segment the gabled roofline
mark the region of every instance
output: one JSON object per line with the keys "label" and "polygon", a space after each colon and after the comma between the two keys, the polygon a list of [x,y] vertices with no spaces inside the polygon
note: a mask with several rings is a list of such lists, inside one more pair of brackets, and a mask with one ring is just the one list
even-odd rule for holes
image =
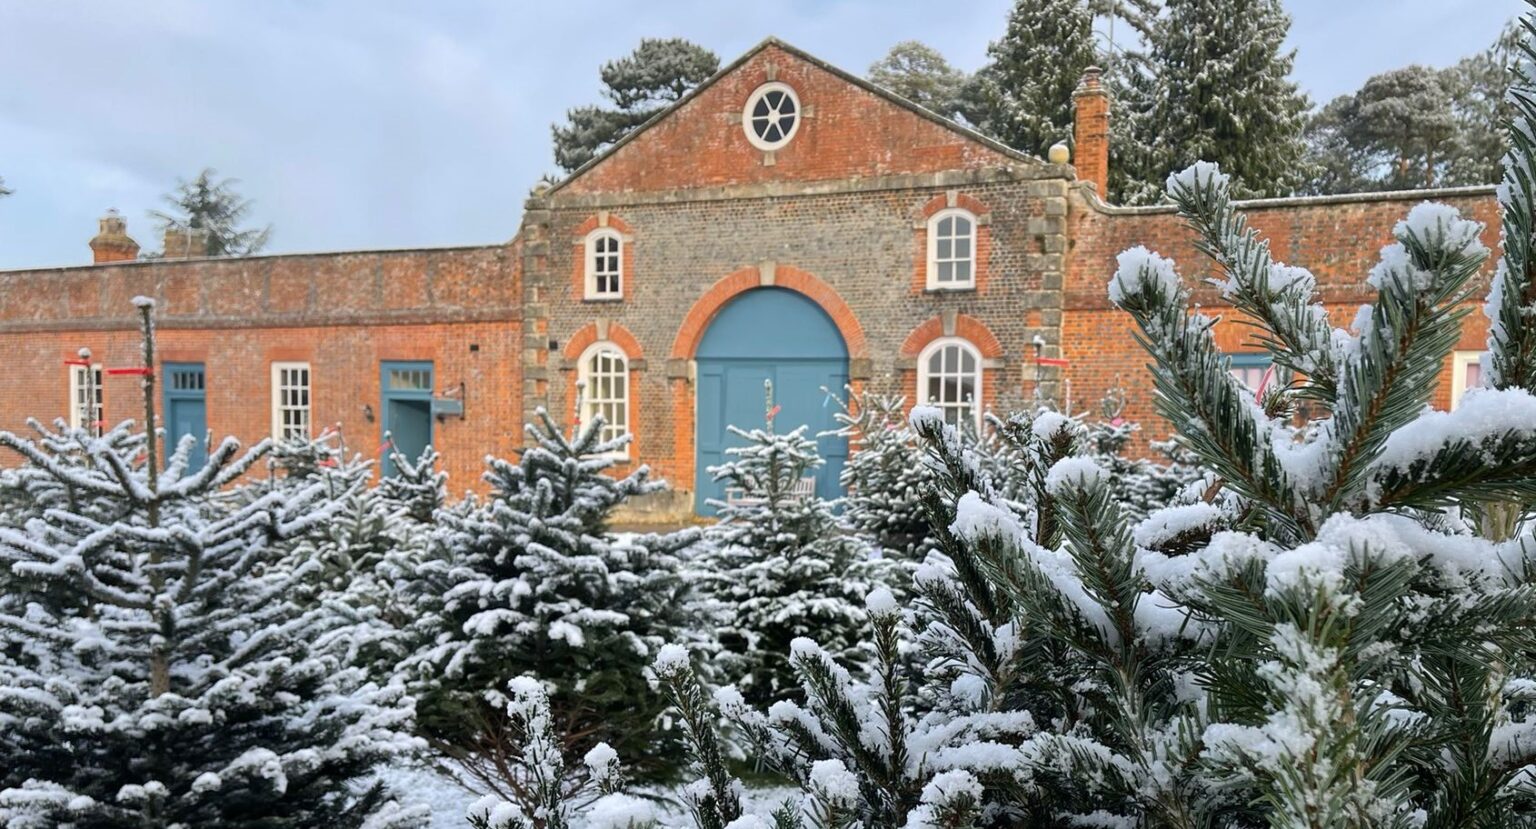
{"label": "gabled roofline", "polygon": [[638,136],[688,103],[727,75],[737,70],[749,60],[769,47],[776,47],[844,81],[999,153],[1022,162],[1047,165],[1046,161],[1018,150],[928,109],[899,95],[806,52],[773,36],[768,36],[677,100],[661,110],[544,192],[543,196],[553,195],[604,161]]}

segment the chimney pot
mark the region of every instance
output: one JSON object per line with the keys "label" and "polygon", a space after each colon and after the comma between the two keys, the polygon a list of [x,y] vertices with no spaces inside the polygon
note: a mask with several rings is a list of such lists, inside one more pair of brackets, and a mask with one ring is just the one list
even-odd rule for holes
{"label": "chimney pot", "polygon": [[164,232],[163,241],[163,259],[181,259],[208,257],[208,233],[205,229],[175,226],[167,226]]}
{"label": "chimney pot", "polygon": [[99,221],[99,233],[88,242],[93,252],[93,263],[98,264],[135,260],[139,252],[139,245],[126,233],[126,220],[114,209],[109,209]]}
{"label": "chimney pot", "polygon": [[1101,199],[1107,199],[1107,187],[1109,164],[1109,136],[1110,100],[1102,82],[1102,69],[1090,66],[1086,68],[1074,95],[1075,110],[1074,123],[1075,163],[1078,179],[1092,183]]}

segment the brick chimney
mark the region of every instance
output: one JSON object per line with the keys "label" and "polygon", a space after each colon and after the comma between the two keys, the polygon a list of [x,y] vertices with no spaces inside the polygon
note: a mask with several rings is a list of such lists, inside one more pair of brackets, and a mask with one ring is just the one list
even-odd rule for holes
{"label": "brick chimney", "polygon": [[1101,82],[1101,70],[1096,67],[1088,67],[1074,93],[1075,112],[1074,123],[1075,163],[1078,179],[1093,183],[1101,199],[1107,199],[1107,185],[1109,166],[1109,129],[1110,107],[1109,97]]}
{"label": "brick chimney", "polygon": [[138,243],[126,234],[126,220],[114,209],[110,209],[99,221],[99,233],[88,243],[93,252],[93,263],[98,264],[136,260],[140,249]]}
{"label": "brick chimney", "polygon": [[205,229],[185,227],[167,226],[164,232],[163,243],[163,259],[185,259],[206,257],[208,253],[208,233]]}

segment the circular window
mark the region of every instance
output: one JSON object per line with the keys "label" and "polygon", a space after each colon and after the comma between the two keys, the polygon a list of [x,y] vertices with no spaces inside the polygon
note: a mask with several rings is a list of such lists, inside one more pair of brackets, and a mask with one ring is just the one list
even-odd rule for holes
{"label": "circular window", "polygon": [[798,99],[792,88],[782,83],[772,82],[759,87],[749,97],[743,112],[743,123],[747,138],[756,147],[763,150],[775,150],[787,144],[796,133],[800,120],[800,107]]}

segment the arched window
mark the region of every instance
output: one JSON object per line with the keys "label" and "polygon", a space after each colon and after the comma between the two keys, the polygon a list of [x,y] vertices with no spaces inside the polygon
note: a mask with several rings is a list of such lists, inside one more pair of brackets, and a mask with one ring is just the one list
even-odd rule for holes
{"label": "arched window", "polygon": [[968,419],[979,429],[980,424],[983,377],[980,354],[972,344],[966,340],[950,337],[934,341],[923,350],[918,359],[918,395],[922,404],[941,408],[947,423],[957,425]]}
{"label": "arched window", "polygon": [[937,213],[928,220],[927,230],[928,244],[927,289],[932,290],[971,289],[975,287],[975,254],[976,224],[975,216],[964,209],[947,209]]}
{"label": "arched window", "polygon": [[585,249],[585,298],[590,299],[621,299],[623,295],[622,280],[622,237],[611,229],[601,228],[587,235]]}
{"label": "arched window", "polygon": [[[584,352],[579,363],[579,379],[583,386],[580,415],[585,424],[600,415],[604,421],[601,438],[606,441],[616,439],[628,434],[630,393],[627,357],[612,343],[602,342],[593,345]],[[627,446],[614,454],[628,456]]]}

